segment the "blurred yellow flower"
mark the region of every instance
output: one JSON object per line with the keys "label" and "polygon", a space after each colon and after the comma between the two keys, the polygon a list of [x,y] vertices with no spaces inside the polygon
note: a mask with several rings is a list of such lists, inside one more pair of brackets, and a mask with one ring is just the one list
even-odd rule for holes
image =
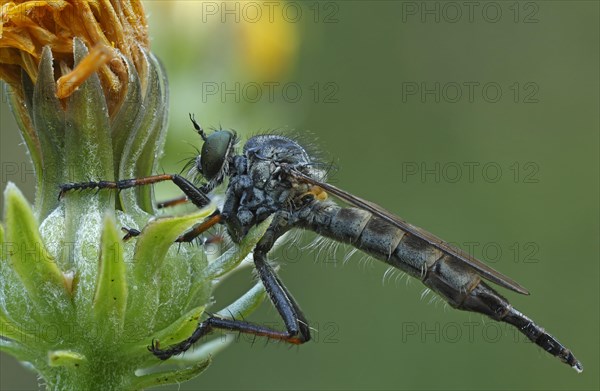
{"label": "blurred yellow flower", "polygon": [[263,12],[260,18],[242,17],[239,25],[240,43],[244,65],[250,74],[255,75],[262,80],[275,80],[286,74],[292,67],[296,60],[299,40],[296,23],[285,19],[283,12],[274,12],[270,13]]}

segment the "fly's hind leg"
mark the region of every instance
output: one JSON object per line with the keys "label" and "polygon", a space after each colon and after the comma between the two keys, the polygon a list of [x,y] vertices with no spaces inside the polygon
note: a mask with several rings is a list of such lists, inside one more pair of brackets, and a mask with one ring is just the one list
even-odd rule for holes
{"label": "fly's hind leg", "polygon": [[310,340],[310,330],[307,320],[296,302],[267,261],[267,253],[272,247],[275,241],[284,232],[279,232],[279,223],[275,219],[254,250],[254,262],[259,276],[268,294],[271,301],[277,310],[285,325],[286,331],[281,331],[247,322],[238,320],[225,319],[213,316],[199,323],[198,327],[189,338],[177,344],[161,349],[157,342],[153,341],[149,349],[153,354],[162,360],[166,360],[172,356],[180,354],[188,350],[195,342],[215,329],[233,331],[280,340],[293,344],[301,344]]}

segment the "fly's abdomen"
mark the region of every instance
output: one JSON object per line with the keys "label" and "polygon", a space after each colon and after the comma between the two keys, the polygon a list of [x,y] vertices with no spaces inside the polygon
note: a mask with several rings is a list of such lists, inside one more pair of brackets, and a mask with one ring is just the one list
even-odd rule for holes
{"label": "fly's abdomen", "polygon": [[484,282],[474,269],[452,255],[444,252],[426,241],[394,226],[364,210],[355,208],[343,208],[333,203],[319,202],[314,205],[311,215],[305,218],[300,225],[332,239],[349,244],[417,278],[443,298],[454,308],[484,314],[495,320],[505,322],[514,326],[536,344],[580,372],[583,366],[566,347],[527,317],[518,311],[501,295]]}
{"label": "fly's abdomen", "polygon": [[394,226],[364,210],[356,208],[343,208],[331,203],[318,203],[313,211],[313,216],[309,221],[309,228],[322,235],[338,241],[350,244],[366,253],[399,269],[420,280],[443,298],[453,307],[483,313],[497,320],[500,312],[490,301],[483,303],[473,299],[472,293],[481,280],[475,270],[449,254],[447,254],[424,240]]}
{"label": "fly's abdomen", "polygon": [[[318,203],[315,208],[309,228],[325,236],[341,242],[350,244],[366,253],[395,267],[420,280],[428,287],[445,299],[450,305],[456,308],[461,308],[473,289],[480,283],[480,276],[471,268],[452,256],[444,252],[422,239],[404,231],[394,226],[364,210],[350,207],[344,208],[328,203]],[[495,309],[483,308],[477,310],[495,318]]]}
{"label": "fly's abdomen", "polygon": [[429,271],[443,255],[441,251],[423,240],[405,232],[364,210],[350,207],[343,208],[331,203],[317,203],[314,208],[312,217],[308,222],[307,228],[332,239],[352,245],[368,254],[393,266],[404,271],[414,277],[424,280],[427,276]]}

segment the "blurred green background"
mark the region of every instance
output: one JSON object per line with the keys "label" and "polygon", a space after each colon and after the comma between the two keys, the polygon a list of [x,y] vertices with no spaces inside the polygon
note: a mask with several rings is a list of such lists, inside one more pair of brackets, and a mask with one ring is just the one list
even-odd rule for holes
{"label": "blurred green background", "polygon": [[[199,143],[186,115],[192,111],[204,126],[235,128],[243,137],[272,129],[294,131],[314,143],[339,170],[332,174],[331,181],[470,251],[531,290],[529,298],[502,290],[512,303],[574,351],[586,369],[580,376],[512,330],[479,315],[452,310],[431,296],[421,297],[424,287],[417,281],[384,276],[386,265],[354,256],[344,265],[345,249],[339,248],[336,263],[331,252],[316,253],[292,247],[273,256],[281,263],[280,275],[301,305],[316,331],[315,340],[299,348],[242,338],[217,356],[208,371],[192,382],[164,389],[321,389],[598,390],[599,364],[599,3],[591,1],[483,2],[423,2],[363,1],[262,3],[153,1],[147,5],[154,53],[162,59],[170,79],[171,99],[170,129],[162,169],[177,173]],[[13,119],[3,100],[1,113],[2,189],[9,180],[33,195],[33,178]],[[36,377],[7,355],[1,355],[0,389],[37,389]],[[250,272],[231,277],[216,291],[216,308],[221,308],[251,285]],[[265,303],[250,319],[261,323],[282,324],[271,304]],[[159,187],[159,196],[164,199],[175,193],[171,186]],[[304,243],[314,237],[306,233]]]}

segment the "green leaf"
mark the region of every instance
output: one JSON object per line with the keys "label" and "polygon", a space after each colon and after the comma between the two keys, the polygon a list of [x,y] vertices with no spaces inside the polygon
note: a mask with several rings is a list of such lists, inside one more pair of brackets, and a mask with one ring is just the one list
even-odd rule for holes
{"label": "green leaf", "polygon": [[[193,366],[182,369],[160,372],[154,372],[140,376],[129,385],[126,389],[141,389],[150,387],[184,382],[192,379],[196,377],[206,370],[212,361],[208,359]],[[142,371],[144,372],[151,371],[154,369],[162,369],[159,367],[154,367]]]}
{"label": "green leaf", "polygon": [[9,264],[19,277],[33,302],[38,306],[37,310],[47,314],[47,319],[57,321],[63,320],[61,314],[70,307],[71,301],[67,292],[63,275],[46,248],[40,236],[34,215],[26,199],[13,183],[9,183],[5,192],[5,213],[6,219],[7,241],[12,246],[8,251]]}
{"label": "green leaf", "polygon": [[116,228],[115,219],[108,213],[104,219],[101,243],[101,251],[99,259],[99,269],[93,303],[93,310],[97,327],[105,333],[105,337],[111,339],[122,334],[125,318],[127,303],[128,290],[126,276],[126,269],[123,257],[123,250],[122,241],[119,233]]}
{"label": "green leaf", "polygon": [[133,264],[130,281],[130,301],[128,305],[127,317],[128,321],[135,322],[138,327],[147,331],[153,327],[155,317],[159,302],[160,291],[159,287],[160,281],[159,277],[167,252],[179,235],[214,212],[216,206],[212,205],[194,214],[177,217],[160,218],[152,221],[147,224],[137,239]]}
{"label": "green leaf", "polygon": [[227,251],[215,260],[209,264],[206,270],[206,277],[212,280],[213,279],[223,276],[235,268],[245,259],[265,233],[272,220],[272,215],[270,217],[258,225],[250,229],[248,233],[243,239],[237,248],[233,248]]}

